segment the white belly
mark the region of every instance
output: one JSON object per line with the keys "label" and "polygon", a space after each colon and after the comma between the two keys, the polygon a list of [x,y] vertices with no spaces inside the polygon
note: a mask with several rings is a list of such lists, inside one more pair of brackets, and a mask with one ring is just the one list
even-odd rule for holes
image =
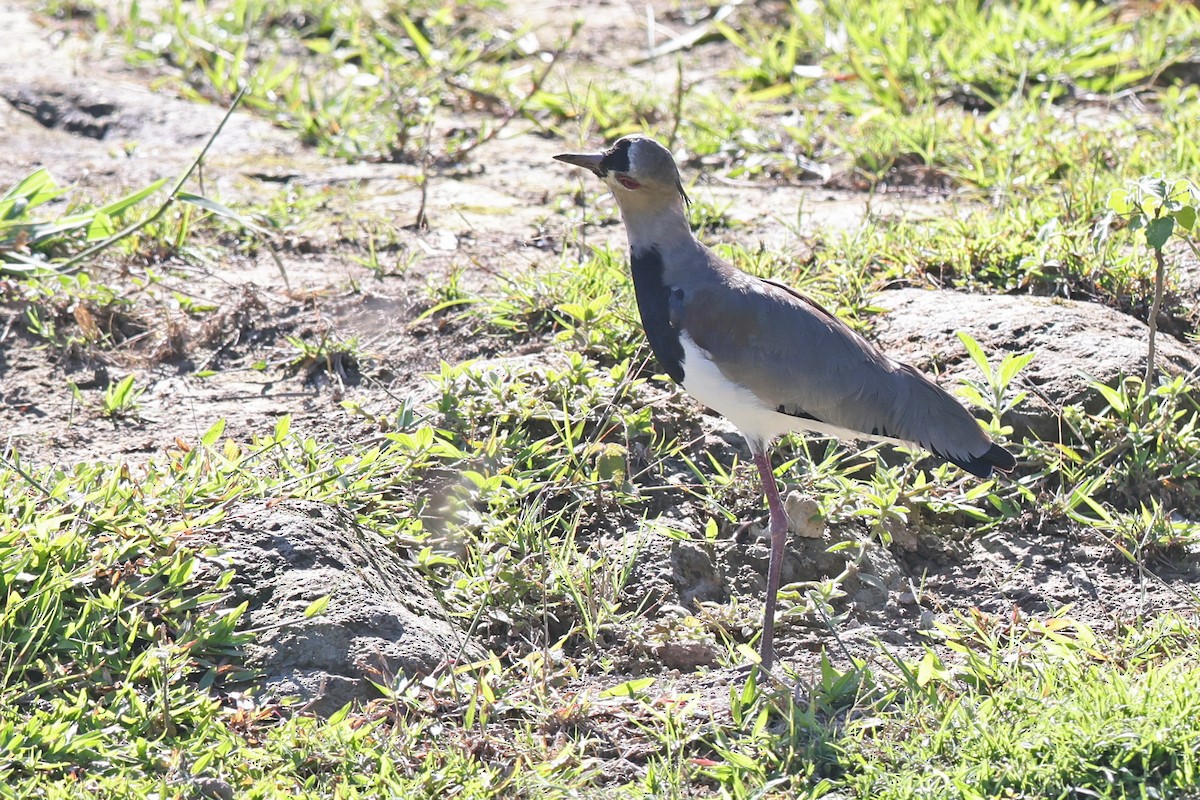
{"label": "white belly", "polygon": [[773,439],[787,432],[805,430],[843,439],[867,439],[883,441],[897,441],[889,438],[873,436],[806,418],[780,413],[765,403],[746,387],[728,379],[712,360],[709,353],[701,348],[685,333],[680,332],[680,340],[684,353],[682,363],[684,374],[683,386],[686,391],[706,406],[730,420],[747,439],[752,449],[761,453]]}

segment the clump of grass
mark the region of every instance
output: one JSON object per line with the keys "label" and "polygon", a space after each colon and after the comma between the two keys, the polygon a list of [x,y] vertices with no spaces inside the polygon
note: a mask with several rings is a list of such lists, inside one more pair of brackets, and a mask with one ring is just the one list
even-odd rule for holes
{"label": "clump of grass", "polygon": [[[497,28],[487,15],[488,2],[475,7],[421,6],[372,11],[361,7],[332,7],[316,3],[287,4],[271,0],[241,0],[229,8],[171,5],[155,16],[138,6],[132,7],[128,17],[114,21],[134,48],[132,57],[140,63],[169,62],[194,94],[223,102],[247,86],[247,104],[298,131],[303,140],[343,159],[377,159],[421,164],[428,156],[438,162],[458,162],[516,115],[533,96],[550,70],[545,65],[529,84],[526,61],[542,51],[534,34],[519,28]],[[441,125],[441,109],[468,113],[483,109],[474,127]]]}
{"label": "clump of grass", "polygon": [[[945,796],[988,797],[1006,793],[1046,796],[1093,793],[1109,797],[1136,796],[1150,786],[1169,795],[1195,785],[1197,729],[1175,726],[1168,721],[1192,717],[1200,697],[1178,680],[1186,661],[1164,656],[1129,664],[1113,658],[1125,647],[1105,648],[1089,628],[1062,616],[1029,621],[1026,631],[989,630],[976,623],[965,630],[949,630],[948,644],[969,655],[964,668],[949,668],[929,651],[915,669],[905,668],[911,693],[894,710],[868,725],[851,725],[847,761],[853,774],[846,784],[877,797]],[[1006,665],[996,657],[1014,653],[1019,645],[1023,656]],[[959,695],[961,685],[981,687]]]}
{"label": "clump of grass", "polygon": [[288,360],[288,369],[295,373],[303,373],[307,382],[319,375],[329,376],[341,387],[351,382],[358,373],[366,356],[357,337],[342,340],[329,330],[323,330],[316,340],[296,335],[285,337],[293,353]]}
{"label": "clump of grass", "polygon": [[38,219],[36,215],[45,214],[68,190],[57,183],[46,168],[39,168],[7,189],[0,197],[0,261],[5,264],[0,271],[15,275],[34,275],[51,271],[53,259],[63,259],[80,251],[86,245],[103,241],[116,233],[134,208],[160,190],[167,183],[165,178],[103,206],[68,209]]}
{"label": "clump of grass", "polygon": [[193,584],[197,555],[175,545],[174,538],[198,516],[167,523],[143,504],[140,483],[119,467],[81,466],[73,473],[29,472],[8,457],[0,474],[0,490],[7,513],[0,527],[0,589],[7,599],[0,621],[0,648],[5,666],[0,685],[4,697],[0,736],[10,757],[2,766],[8,786],[29,786],[50,776],[100,777],[141,763],[148,776],[173,759],[171,742],[211,729],[220,707],[199,685],[218,687],[228,678],[228,658],[246,637],[234,631],[241,609],[222,606],[222,580],[207,588]]}
{"label": "clump of grass", "polygon": [[104,390],[103,399],[102,415],[112,420],[127,419],[135,417],[140,406],[139,399],[145,390],[135,386],[135,375],[130,375],[118,381],[112,383]]}
{"label": "clump of grass", "polygon": [[1182,376],[1163,381],[1147,392],[1138,378],[1127,378],[1115,386],[1093,385],[1107,405],[1099,413],[1089,413],[1075,406],[1064,409],[1063,420],[1070,434],[1069,441],[1052,447],[1046,457],[1045,480],[1053,486],[1057,476],[1068,493],[1067,510],[1082,508],[1105,515],[1098,503],[1107,502],[1124,511],[1136,509],[1150,497],[1191,516],[1199,507],[1194,484],[1195,475],[1200,475],[1200,438],[1196,431],[1200,413],[1194,389]]}
{"label": "clump of grass", "polygon": [[[1013,795],[1130,797],[1146,790],[1181,793],[1194,785],[1199,728],[1176,723],[1197,713],[1200,695],[1178,679],[1180,668],[1187,672],[1188,649],[1179,650],[1169,624],[1106,645],[1086,626],[1065,616],[1004,621],[976,614],[940,628],[922,657],[908,662],[890,654],[891,668],[873,667],[862,661],[841,670],[825,659],[803,703],[788,702],[750,682],[731,691],[732,727],[714,732],[703,772],[732,796],[743,797],[764,789],[817,798],[837,789],[857,796],[973,798]],[[775,725],[766,725],[774,709],[780,716]]]}

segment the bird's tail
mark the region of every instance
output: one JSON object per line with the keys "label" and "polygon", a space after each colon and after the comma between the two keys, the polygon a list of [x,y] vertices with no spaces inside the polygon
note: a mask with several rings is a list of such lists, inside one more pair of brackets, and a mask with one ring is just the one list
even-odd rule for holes
{"label": "bird's tail", "polygon": [[964,458],[959,458],[946,455],[945,458],[952,463],[980,478],[989,478],[995,470],[1006,473],[1013,471],[1016,465],[1016,460],[1012,453],[994,442],[987,451],[981,455]]}

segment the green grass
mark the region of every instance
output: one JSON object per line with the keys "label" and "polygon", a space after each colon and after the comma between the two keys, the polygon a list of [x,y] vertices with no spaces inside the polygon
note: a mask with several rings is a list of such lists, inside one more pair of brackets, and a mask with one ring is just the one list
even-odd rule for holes
{"label": "green grass", "polygon": [[226,102],[243,86],[250,88],[247,103],[298,133],[300,140],[346,159],[381,159],[412,163],[427,159],[460,162],[481,143],[495,136],[508,119],[488,123],[480,130],[444,133],[433,130],[436,111],[442,105],[468,108],[480,98],[514,108],[509,119],[529,100],[531,91],[514,78],[514,67],[530,56],[530,43],[523,28],[494,29],[486,16],[499,6],[486,2],[464,6],[428,4],[396,5],[371,14],[356,4],[334,7],[319,3],[283,3],[276,0],[240,0],[234,3],[169,4],[155,8],[132,5],[127,15],[113,21],[130,47],[130,59],[138,63],[172,63],[188,95]]}
{"label": "green grass", "polygon": [[[1163,726],[1165,720],[1190,720],[1197,711],[1198,697],[1185,686],[1197,676],[1193,651],[1178,646],[1178,621],[1167,620],[1161,630],[1129,635],[1115,646],[1097,641],[1093,632],[1066,619],[1054,618],[1030,626],[1043,641],[996,643],[999,636],[965,644],[958,631],[950,632],[959,649],[984,644],[990,649],[957,674],[936,663],[928,672],[935,676],[922,686],[920,666],[916,674],[918,687],[892,712],[857,728],[846,759],[862,770],[849,782],[856,790],[874,797],[950,796],[966,798],[1004,796],[1074,797],[1082,796],[1141,797],[1150,785],[1163,797],[1195,790],[1199,778],[1196,746],[1200,732],[1188,724]],[[960,691],[957,680],[979,681],[984,691]],[[1165,651],[1148,658],[1139,653],[1161,648]]]}
{"label": "green grass", "polygon": [[[762,509],[753,471],[703,445],[707,422],[647,357],[622,252],[568,237],[557,256],[476,289],[458,262],[426,288],[424,321],[524,358],[446,363],[421,382],[427,406],[391,400],[386,414],[349,399],[336,443],[281,422],[247,441],[226,438],[222,424],[142,463],[29,464],[10,449],[0,464],[0,797],[195,797],[230,788],[236,797],[1186,797],[1200,786],[1200,703],[1195,595],[1180,597],[1181,613],[1090,630],[1067,609],[1043,616],[966,614],[932,631],[919,653],[857,647],[800,679],[801,693],[739,676],[717,702],[685,682],[682,689],[638,655],[669,637],[713,647],[719,665],[744,664],[757,632],[758,609],[733,601],[669,615],[626,589],[639,549],[653,535],[710,544]],[[410,163],[425,186],[473,163],[479,148],[516,129],[589,146],[630,130],[651,130],[679,149],[688,181],[704,170],[732,180],[818,182],[871,202],[896,191],[944,199],[917,218],[872,214],[849,233],[821,231],[787,210],[793,254],[756,245],[757,229],[697,179],[691,221],[739,267],[796,285],[869,334],[876,289],[899,282],[984,292],[1084,296],[1146,319],[1155,270],[1150,208],[1135,231],[1121,226],[1113,197],[1155,173],[1195,180],[1200,168],[1200,91],[1171,77],[1200,50],[1200,11],[1171,3],[1143,13],[1096,3],[840,2],[741,7],[696,48],[654,66],[675,78],[648,92],[606,65],[574,64],[569,20],[555,38],[495,2],[352,5],[235,0],[102,8],[48,4],[50,17],[85,13],[97,33],[116,36],[131,64],[195,100],[225,103],[246,86],[245,104],[332,158]],[[1022,458],[1015,481],[969,481],[948,467],[840,442],[785,440],[776,453],[779,474],[815,495],[827,524],[886,545],[900,528],[964,541],[1043,525],[1146,572],[1195,555],[1199,448],[1195,376],[1094,387],[1095,412],[1064,408],[1063,442],[1014,441],[1004,415],[1024,401],[1019,377],[1029,354],[988,354],[964,339],[976,372],[963,391]],[[353,214],[355,197],[288,186],[257,208],[234,210],[176,187],[170,207],[147,209],[165,183],[89,198],[36,169],[0,195],[2,302],[49,358],[121,357],[153,335],[175,342],[161,309],[205,319],[217,309],[186,291],[186,267],[253,252],[278,234],[335,228],[346,260],[362,268],[351,289],[412,278],[424,256],[400,230]],[[239,501],[301,499],[335,506],[402,547],[453,618],[491,649],[482,661],[382,687],[378,701],[320,720],[248,696],[239,619],[199,540]],[[329,327],[315,336],[280,334],[271,359],[256,350],[244,359],[267,376],[369,380],[370,345]],[[546,228],[578,231],[616,223],[616,212],[596,186],[565,174],[546,197]],[[842,575],[783,594],[788,615],[817,624],[843,609]],[[96,414],[134,425],[143,383],[125,369],[94,404]],[[1197,318],[1168,295],[1165,313],[1193,336]],[[1175,208],[1174,242],[1195,245],[1194,220]]]}

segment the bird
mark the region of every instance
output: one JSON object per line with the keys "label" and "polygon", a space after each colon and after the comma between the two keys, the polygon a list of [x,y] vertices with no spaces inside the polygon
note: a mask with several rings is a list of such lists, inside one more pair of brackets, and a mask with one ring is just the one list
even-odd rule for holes
{"label": "bird", "polygon": [[696,400],[729,420],[745,439],[758,471],[769,510],[770,549],[759,661],[768,672],[773,668],[775,611],[789,524],[770,461],[769,447],[776,438],[788,432],[809,432],[845,439],[867,439],[920,447],[982,479],[1016,468],[1012,453],[993,441],[973,415],[957,400],[914,367],[892,359],[811,298],[779,282],[745,273],[697,240],[687,218],[688,199],[673,153],[650,136],[635,133],[618,139],[606,151],[556,154],[553,159],[589,170],[609,188],[618,204],[628,239],[630,268],[636,302],[647,341],[661,369]]}

